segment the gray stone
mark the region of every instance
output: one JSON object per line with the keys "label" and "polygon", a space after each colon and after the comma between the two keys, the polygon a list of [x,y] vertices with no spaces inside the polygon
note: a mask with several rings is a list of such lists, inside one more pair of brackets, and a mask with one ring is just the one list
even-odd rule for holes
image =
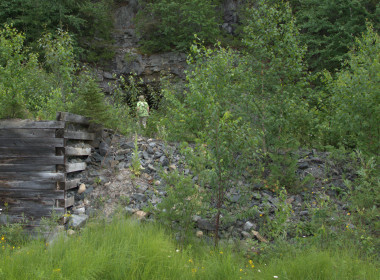
{"label": "gray stone", "polygon": [[136,212],[136,210],[127,206],[124,208],[126,212],[126,214],[131,215],[135,212]]}
{"label": "gray stone", "polygon": [[132,197],[135,201],[136,200],[140,202],[143,202],[147,200],[147,198],[144,194],[138,193],[134,193],[133,195],[132,193]]}
{"label": "gray stone", "polygon": [[81,207],[79,208],[75,208],[77,209],[73,210],[73,213],[78,215],[83,214],[85,214],[86,210],[85,207]]}
{"label": "gray stone", "polygon": [[160,162],[162,166],[168,166],[169,164],[169,160],[165,157],[167,156],[161,156],[160,158]]}
{"label": "gray stone", "polygon": [[103,142],[101,144],[100,142],[99,149],[99,154],[102,156],[104,156],[109,153],[110,148],[107,143]]}
{"label": "gray stone", "polygon": [[250,231],[252,229],[256,229],[256,225],[252,223],[249,221],[247,221],[244,225],[243,227],[244,231]]}
{"label": "gray stone", "polygon": [[197,226],[199,229],[211,231],[215,230],[215,223],[210,222],[209,220],[203,219],[199,219],[197,222]]}
{"label": "gray stone", "polygon": [[73,228],[79,228],[85,225],[85,224],[89,217],[88,216],[83,214],[79,215],[74,214],[70,216],[69,226]]}
{"label": "gray stone", "polygon": [[308,215],[309,213],[310,212],[306,210],[304,211],[300,211],[299,215],[304,216]]}
{"label": "gray stone", "polygon": [[244,238],[248,239],[252,237],[251,236],[248,232],[244,231],[242,231],[241,234]]}

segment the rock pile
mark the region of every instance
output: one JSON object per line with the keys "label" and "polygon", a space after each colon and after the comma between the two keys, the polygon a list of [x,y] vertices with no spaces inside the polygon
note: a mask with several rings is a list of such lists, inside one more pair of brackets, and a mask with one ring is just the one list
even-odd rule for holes
{"label": "rock pile", "polygon": [[[160,140],[139,137],[137,141],[138,151],[138,158],[141,165],[141,176],[135,176],[131,168],[135,153],[135,141],[107,132],[98,148],[93,148],[93,152],[86,160],[88,166],[86,171],[82,173],[82,183],[86,186],[72,191],[72,195],[75,195],[75,204],[71,211],[73,217],[69,225],[76,228],[83,224],[87,217],[101,213],[109,217],[118,207],[123,206],[123,211],[140,219],[153,218],[144,210],[149,206],[156,207],[166,195],[166,185],[160,176],[161,172],[169,172],[176,169],[192,177],[191,171],[183,168],[183,158],[179,151],[178,145],[173,143],[166,143]],[[231,215],[228,219],[222,217],[221,237],[235,240],[255,238],[266,240],[260,234],[263,223],[260,219],[272,220],[278,208],[288,204],[293,211],[290,219],[295,223],[310,218],[310,207],[306,207],[305,201],[315,208],[320,200],[328,199],[327,195],[334,196],[333,190],[327,187],[332,185],[344,187],[342,180],[342,171],[328,161],[328,153],[319,153],[315,150],[300,152],[296,173],[299,178],[303,179],[308,175],[314,178],[310,184],[304,186],[303,190],[296,194],[287,196],[285,201],[280,201],[279,197],[264,185],[241,181],[237,186],[228,190],[224,207]],[[201,238],[205,238],[205,233],[213,231],[215,222],[211,215],[199,216],[194,216],[193,220],[195,225],[194,234]],[[337,205],[344,211],[346,206],[336,200]],[[192,178],[195,182],[198,178]]]}

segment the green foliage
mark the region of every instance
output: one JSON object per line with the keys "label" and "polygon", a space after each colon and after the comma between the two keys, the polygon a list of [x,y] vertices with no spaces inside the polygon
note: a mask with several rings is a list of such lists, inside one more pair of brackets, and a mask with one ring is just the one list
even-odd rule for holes
{"label": "green foliage", "polygon": [[[263,137],[263,147],[265,153],[270,145],[275,145],[278,139],[283,147],[295,140],[301,143],[309,142],[309,131],[312,118],[306,101],[307,93],[307,76],[304,71],[303,58],[306,48],[301,46],[299,32],[295,24],[289,5],[282,2],[271,5],[266,1],[259,1],[256,7],[248,10],[250,16],[246,20],[244,30],[245,35],[243,41],[247,48],[248,53],[245,57],[247,67],[243,72],[247,78],[244,85],[246,93],[244,97],[247,108],[250,112],[248,116],[254,117]],[[291,139],[286,139],[291,135]]]}
{"label": "green foliage", "polygon": [[219,28],[218,26],[219,20],[213,0],[194,0],[190,1],[182,0],[165,0],[153,1],[147,0],[143,2],[143,8],[138,13],[136,19],[136,28],[141,37],[141,49],[145,52],[149,53],[174,50],[182,51],[187,50],[190,46],[193,40],[193,34],[197,34],[200,38],[212,43],[219,33]]}
{"label": "green foliage", "polygon": [[379,36],[369,24],[367,31],[362,37],[356,40],[356,46],[348,54],[349,58],[346,63],[346,69],[342,70],[337,73],[336,78],[332,78],[330,74],[326,74],[326,81],[330,95],[330,104],[327,103],[327,115],[323,133],[328,135],[335,145],[340,144],[350,148],[357,148],[367,153],[379,155],[380,147],[380,78],[379,74],[380,70],[380,41]]}
{"label": "green foliage", "polygon": [[94,79],[87,73],[83,73],[79,76],[77,96],[73,105],[74,112],[91,118],[95,122],[110,127],[113,117],[110,113],[111,107],[106,102],[104,93],[100,89],[98,85]]}
{"label": "green foliage", "polygon": [[113,1],[100,0],[96,1],[84,0],[66,0],[62,1],[34,0],[16,0],[12,1],[2,1],[0,4],[0,24],[8,23],[13,23],[16,28],[26,34],[26,39],[27,45],[32,47],[36,53],[37,49],[36,41],[42,36],[43,32],[53,33],[57,28],[66,30],[72,34],[75,38],[76,54],[81,54],[81,58],[89,58],[93,61],[98,61],[109,56],[112,51],[109,46],[110,38],[110,32],[112,29],[112,18],[110,15]]}
{"label": "green foliage", "polygon": [[380,25],[379,18],[380,6],[376,1],[366,0],[292,0],[293,6],[297,11],[296,15],[298,24],[302,31],[301,41],[308,46],[308,50],[306,54],[306,60],[312,70],[319,71],[326,69],[330,71],[341,68],[341,62],[348,58],[347,53],[354,43],[354,37],[360,36],[361,33],[365,31],[366,19],[374,22],[376,31]]}
{"label": "green foliage", "polygon": [[[137,279],[141,280],[148,279],[200,279],[220,280],[239,279],[241,273],[239,269],[246,261],[238,255],[233,254],[227,250],[220,249],[220,252],[210,253],[210,248],[206,246],[194,248],[188,248],[182,251],[178,250],[175,243],[170,240],[162,229],[156,224],[143,224],[134,220],[128,220],[118,214],[110,223],[97,217],[97,221],[90,221],[82,232],[71,236],[60,236],[51,246],[42,241],[31,242],[20,248],[13,248],[0,249],[0,277],[8,280],[37,279]],[[248,272],[244,279],[252,279],[252,272]]]}
{"label": "green foliage", "polygon": [[182,249],[188,235],[192,233],[191,231],[194,225],[193,216],[197,214],[201,207],[202,201],[199,186],[195,185],[191,178],[182,174],[177,171],[173,171],[167,174],[163,173],[162,176],[168,186],[167,191],[167,195],[158,206],[157,216],[160,222],[169,227],[173,230],[173,232],[179,231],[179,243]]}
{"label": "green foliage", "polygon": [[35,54],[29,53],[24,47],[25,36],[14,28],[10,26],[6,25],[0,32],[0,118],[21,118],[30,116],[32,114],[37,114],[38,111],[42,110],[47,101],[48,97],[52,94],[52,90],[49,84],[51,78],[45,71],[41,69]]}
{"label": "green foliage", "polygon": [[132,155],[132,160],[130,168],[131,172],[136,176],[140,176],[142,167],[141,166],[140,158],[139,156],[140,152],[138,150],[138,137],[137,133],[135,133],[134,148]]}

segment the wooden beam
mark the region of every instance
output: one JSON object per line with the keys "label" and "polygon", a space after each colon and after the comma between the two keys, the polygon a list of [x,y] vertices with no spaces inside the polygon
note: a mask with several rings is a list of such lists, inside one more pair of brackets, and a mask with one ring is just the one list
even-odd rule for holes
{"label": "wooden beam", "polygon": [[63,199],[64,197],[64,191],[62,190],[34,190],[16,189],[4,189],[0,188],[0,198],[3,198],[5,201],[7,198],[11,200],[18,199],[38,200],[45,199]]}
{"label": "wooden beam", "polygon": [[65,178],[65,174],[63,173],[41,172],[1,172],[0,175],[0,180],[8,180],[29,181],[37,181],[46,182],[63,181]]}
{"label": "wooden beam", "polygon": [[70,147],[66,147],[65,150],[65,155],[68,156],[86,156],[91,154],[91,148],[80,148]]}
{"label": "wooden beam", "polygon": [[79,183],[80,183],[81,179],[72,179],[74,180],[66,181],[65,184],[64,189],[67,190],[78,187]]}
{"label": "wooden beam", "polygon": [[0,164],[0,172],[28,172],[32,171],[37,172],[55,172],[56,170],[56,165],[48,165],[28,164]]}
{"label": "wooden beam", "polygon": [[26,138],[22,139],[18,138],[0,138],[0,147],[27,147],[31,146],[36,147],[63,147],[64,145],[64,139],[60,138]]}
{"label": "wooden beam", "polygon": [[58,121],[39,121],[27,120],[11,119],[9,120],[0,120],[0,129],[10,129],[31,128],[38,129],[55,128],[64,128],[65,124],[64,122]]}
{"label": "wooden beam", "polygon": [[85,170],[87,166],[86,163],[82,162],[78,163],[69,163],[65,165],[66,173],[69,173],[79,171]]}
{"label": "wooden beam", "polygon": [[3,157],[3,159],[0,155],[0,164],[26,164],[47,165],[54,164],[52,165],[59,164],[64,164],[64,156],[56,156],[36,157]]}
{"label": "wooden beam", "polygon": [[32,157],[51,156],[55,156],[55,147],[40,147],[30,146],[28,147],[0,147],[0,158],[13,157]]}
{"label": "wooden beam", "polygon": [[83,140],[93,140],[95,139],[95,135],[92,133],[77,131],[65,131],[64,136],[65,139]]}
{"label": "wooden beam", "polygon": [[0,129],[0,138],[54,138],[56,133],[56,129]]}
{"label": "wooden beam", "polygon": [[57,120],[60,121],[70,122],[80,124],[86,124],[86,125],[90,124],[90,118],[79,115],[74,114],[66,112],[59,112],[61,113],[57,114]]}
{"label": "wooden beam", "polygon": [[42,190],[54,190],[58,189],[58,183],[56,182],[50,182],[30,181],[10,181],[0,180],[0,189],[24,189],[24,191],[27,191],[35,189]]}
{"label": "wooden beam", "polygon": [[74,205],[75,199],[75,197],[73,196],[70,197],[65,199],[59,200],[58,201],[58,206],[60,207],[67,208],[73,205]]}

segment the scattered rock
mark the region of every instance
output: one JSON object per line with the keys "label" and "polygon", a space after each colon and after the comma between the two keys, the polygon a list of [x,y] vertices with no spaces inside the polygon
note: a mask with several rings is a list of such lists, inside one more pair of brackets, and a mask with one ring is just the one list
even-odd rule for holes
{"label": "scattered rock", "polygon": [[201,238],[203,237],[203,232],[198,230],[196,233],[196,237]]}
{"label": "scattered rock", "polygon": [[147,215],[147,213],[143,211],[139,210],[140,211],[137,211],[132,215],[139,220],[141,220],[145,219],[145,218]]}
{"label": "scattered rock", "polygon": [[80,184],[78,191],[78,194],[81,194],[85,192],[86,191],[86,187],[85,184],[81,183],[83,184]]}
{"label": "scattered rock", "polygon": [[86,215],[82,214],[80,215],[72,214],[70,218],[69,225],[71,227],[75,229],[80,228],[84,226],[89,217]]}

